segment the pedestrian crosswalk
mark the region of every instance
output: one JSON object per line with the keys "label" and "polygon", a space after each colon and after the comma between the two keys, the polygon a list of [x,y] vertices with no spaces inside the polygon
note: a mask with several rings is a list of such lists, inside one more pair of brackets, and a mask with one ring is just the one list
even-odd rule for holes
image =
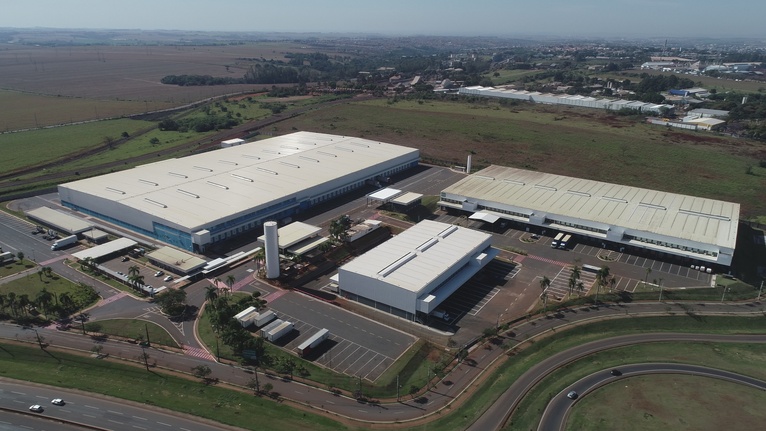
{"label": "pedestrian crosswalk", "polygon": [[99,306],[101,306],[109,304],[118,300],[128,295],[124,292],[120,292],[107,298],[103,300],[99,303]]}
{"label": "pedestrian crosswalk", "polygon": [[538,256],[532,255],[528,255],[525,257],[532,259],[544,262],[551,264],[562,266],[564,267],[569,265],[569,263],[562,262]]}
{"label": "pedestrian crosswalk", "polygon": [[186,355],[195,357],[212,361],[215,361],[215,357],[206,350],[196,347],[184,346],[184,354]]}

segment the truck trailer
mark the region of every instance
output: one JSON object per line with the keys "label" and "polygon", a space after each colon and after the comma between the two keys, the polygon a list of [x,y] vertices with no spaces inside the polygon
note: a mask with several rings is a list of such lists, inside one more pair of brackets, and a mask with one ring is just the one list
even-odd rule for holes
{"label": "truck trailer", "polygon": [[267,333],[266,339],[272,343],[276,341],[293,330],[294,324],[293,322],[286,321],[281,324]]}
{"label": "truck trailer", "polygon": [[297,352],[301,357],[305,357],[325,340],[330,336],[329,330],[323,328],[301,344],[297,347]]}
{"label": "truck trailer", "polygon": [[76,243],[77,241],[77,236],[75,235],[72,235],[65,237],[54,242],[51,246],[51,250],[57,250]]}
{"label": "truck trailer", "polygon": [[267,325],[260,330],[260,336],[263,338],[267,338],[269,332],[282,324],[284,321],[280,319],[277,319]]}
{"label": "truck trailer", "polygon": [[262,312],[254,319],[253,324],[258,327],[260,327],[267,324],[273,320],[277,317],[275,313],[270,310]]}

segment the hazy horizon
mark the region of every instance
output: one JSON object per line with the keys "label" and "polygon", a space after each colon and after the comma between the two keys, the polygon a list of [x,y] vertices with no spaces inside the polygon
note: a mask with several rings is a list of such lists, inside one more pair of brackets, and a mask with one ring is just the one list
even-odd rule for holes
{"label": "hazy horizon", "polygon": [[326,0],[322,2],[294,0],[287,5],[246,0],[211,1],[207,0],[135,0],[131,2],[107,2],[100,0],[36,0],[32,2],[7,2],[0,17],[0,27],[11,28],[175,30],[186,31],[278,32],[291,33],[355,33],[389,35],[475,36],[534,36],[634,38],[638,37],[719,38],[757,38],[766,40],[763,29],[763,18],[766,14],[766,3],[738,0],[725,2],[706,0],[692,2],[676,0],[647,0],[640,2],[621,0],[541,0],[537,2],[510,0],[481,0],[471,3],[452,0],[389,1],[366,5],[351,0]]}

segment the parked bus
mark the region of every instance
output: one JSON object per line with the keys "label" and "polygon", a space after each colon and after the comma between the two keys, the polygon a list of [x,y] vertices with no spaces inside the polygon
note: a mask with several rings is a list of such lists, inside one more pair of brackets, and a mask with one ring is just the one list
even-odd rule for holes
{"label": "parked bus", "polygon": [[559,244],[559,243],[564,235],[563,233],[559,232],[555,237],[551,244],[552,249],[553,248],[557,248]]}
{"label": "parked bus", "polygon": [[558,248],[562,249],[566,249],[568,245],[569,240],[571,239],[571,235],[569,234],[568,234],[563,237],[563,238],[559,243],[559,244]]}

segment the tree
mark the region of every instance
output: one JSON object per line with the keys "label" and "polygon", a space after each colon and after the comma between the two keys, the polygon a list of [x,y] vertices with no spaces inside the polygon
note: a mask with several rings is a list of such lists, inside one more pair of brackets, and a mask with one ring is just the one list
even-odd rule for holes
{"label": "tree", "polygon": [[137,265],[133,265],[129,267],[128,272],[129,276],[136,276],[140,274],[140,267]]}
{"label": "tree", "polygon": [[152,137],[154,138],[151,138],[149,142],[150,142],[151,145],[156,145],[160,144],[160,140],[156,137]]}
{"label": "tree", "polygon": [[21,264],[23,265],[23,262],[25,255],[22,251],[18,251],[20,252],[17,252],[16,256],[20,263]]}
{"label": "tree", "polygon": [[16,306],[17,308],[17,301],[16,294],[13,292],[9,292],[7,295],[7,303],[10,308],[12,313],[14,317],[18,317]]}
{"label": "tree", "polygon": [[648,277],[651,273],[652,271],[651,267],[646,267],[645,281],[644,285],[646,286],[647,285]]}
{"label": "tree", "polygon": [[53,297],[52,293],[43,288],[36,296],[35,301],[38,304],[43,308],[43,312],[47,315],[48,313],[48,309],[51,304]]}
{"label": "tree", "polygon": [[186,291],[179,289],[167,289],[156,296],[155,301],[161,308],[163,312],[171,316],[177,316],[183,313],[186,307]]}
{"label": "tree", "polygon": [[74,301],[71,297],[68,292],[64,292],[59,295],[58,299],[60,304],[63,309],[64,313],[62,314],[68,314],[72,312],[77,307]]}
{"label": "tree", "polygon": [[19,308],[21,308],[25,315],[28,314],[28,306],[29,306],[31,302],[27,294],[22,294],[18,296],[18,298],[17,303]]}
{"label": "tree", "polygon": [[226,278],[226,284],[228,287],[230,293],[232,292],[233,286],[236,280],[235,276],[230,274]]}
{"label": "tree", "polygon": [[212,286],[208,286],[206,289],[205,295],[205,299],[211,306],[215,310],[216,306],[215,302],[218,297],[218,289]]}
{"label": "tree", "polygon": [[260,393],[260,385],[258,377],[257,370],[253,371],[254,376],[247,382],[246,387],[250,388],[252,390],[256,393]]}
{"label": "tree", "polygon": [[209,366],[205,365],[197,365],[191,369],[192,371],[192,375],[193,375],[198,378],[205,380],[209,377],[212,372],[211,368]]}
{"label": "tree", "polygon": [[601,288],[607,285],[610,274],[610,270],[608,266],[604,266],[597,272],[596,277],[597,289],[596,298],[596,302],[598,302],[598,297]]}
{"label": "tree", "polygon": [[551,283],[551,281],[547,276],[543,276],[539,283],[542,291],[541,294],[541,299],[543,300],[544,304],[544,313],[547,313],[547,302],[548,296],[547,292],[546,292]]}
{"label": "tree", "polygon": [[263,389],[266,394],[270,394],[273,389],[273,385],[270,383],[266,383],[263,387]]}
{"label": "tree", "polygon": [[91,347],[91,352],[92,352],[98,356],[100,356],[103,349],[103,346],[100,344],[94,344],[92,348]]}

